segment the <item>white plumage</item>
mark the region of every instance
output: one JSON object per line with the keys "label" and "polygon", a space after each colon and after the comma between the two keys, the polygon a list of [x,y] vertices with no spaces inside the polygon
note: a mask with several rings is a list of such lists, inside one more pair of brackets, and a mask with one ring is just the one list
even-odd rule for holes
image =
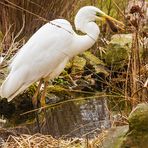
{"label": "white plumage", "polygon": [[114,19],[108,16],[99,9],[95,7],[91,6],[87,6],[80,9],[75,18],[75,25],[77,30],[80,30],[87,35],[78,35],[74,32],[70,23],[64,19],[60,19],[54,20],[46,24],[39,29],[28,41],[20,50],[15,57],[12,62],[10,66],[11,69],[9,74],[6,79],[3,83],[1,87],[1,98],[8,98],[8,101],[10,101],[17,95],[22,92],[28,87],[35,82],[43,78],[49,77],[49,79],[53,79],[59,75],[63,70],[65,66],[69,59],[78,54],[90,48],[94,44],[98,37],[100,31],[97,25],[94,21],[99,18],[99,19],[104,17]]}

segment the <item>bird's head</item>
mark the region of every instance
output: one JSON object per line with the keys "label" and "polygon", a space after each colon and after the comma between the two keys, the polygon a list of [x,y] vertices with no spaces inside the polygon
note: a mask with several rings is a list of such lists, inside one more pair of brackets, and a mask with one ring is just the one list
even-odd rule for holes
{"label": "bird's head", "polygon": [[84,6],[86,7],[82,7],[78,12],[75,18],[75,22],[76,30],[82,30],[82,29],[86,23],[93,22],[99,20],[103,21],[107,21],[107,22],[113,31],[113,28],[116,27],[112,25],[115,25],[111,22],[114,22],[118,24],[119,26],[123,26],[125,25],[121,22],[117,20],[106,14],[98,8],[97,8],[93,6]]}

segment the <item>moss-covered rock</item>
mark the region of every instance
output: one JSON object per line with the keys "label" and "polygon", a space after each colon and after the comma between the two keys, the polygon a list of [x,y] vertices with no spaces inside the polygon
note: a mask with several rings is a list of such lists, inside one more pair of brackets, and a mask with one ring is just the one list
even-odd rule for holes
{"label": "moss-covered rock", "polygon": [[90,63],[88,64],[95,65],[105,65],[102,60],[101,60],[94,55],[89,51],[87,51],[83,53],[84,58]]}
{"label": "moss-covered rock", "polygon": [[112,36],[111,39],[110,44],[117,44],[122,46],[123,47],[131,48],[132,42],[132,34],[116,34]]}
{"label": "moss-covered rock", "polygon": [[72,62],[72,67],[71,74],[75,74],[80,72],[81,70],[81,73],[84,69],[85,64],[86,66],[86,61],[83,57],[78,56],[74,57],[74,58]]}
{"label": "moss-covered rock", "polygon": [[105,139],[102,144],[102,148],[120,148],[122,143],[124,139],[124,137],[126,133],[128,130],[128,126],[121,126],[112,128],[108,131],[106,133]]}
{"label": "moss-covered rock", "polygon": [[139,148],[147,148],[148,146],[148,104],[139,104],[132,112],[130,115],[128,121],[129,119],[129,130],[127,134],[126,133],[126,137],[121,147],[124,148],[130,147]]}
{"label": "moss-covered rock", "polygon": [[108,46],[108,50],[105,56],[105,61],[108,66],[112,67],[113,70],[117,70],[125,66],[128,62],[127,63],[128,59],[128,54],[127,49],[121,46],[122,45],[115,44],[111,44]]}
{"label": "moss-covered rock", "polygon": [[104,139],[103,146],[105,148],[147,148],[148,146],[148,104],[144,104],[143,102],[143,104],[139,104],[131,113],[129,116],[128,120],[129,122],[129,127],[127,126],[119,127],[110,129],[105,140]]}
{"label": "moss-covered rock", "polygon": [[141,131],[148,132],[148,104],[139,104],[132,112],[129,117],[129,127],[130,131],[132,130]]}
{"label": "moss-covered rock", "polygon": [[128,59],[128,55],[132,44],[132,35],[130,34],[115,34],[117,35],[113,35],[110,42],[109,43],[107,47],[106,54],[104,56],[105,62],[108,66],[112,67],[113,70],[117,70],[122,68],[126,65],[127,65],[129,57]]}
{"label": "moss-covered rock", "polygon": [[148,133],[141,131],[143,132],[138,132],[134,130],[132,131],[128,134],[126,136],[122,143],[121,148],[147,148],[148,146]]}
{"label": "moss-covered rock", "polygon": [[87,52],[84,52],[82,56],[86,59],[87,63],[86,67],[87,65],[91,65],[94,70],[95,73],[97,74],[101,73],[105,75],[106,76],[110,75],[109,74],[109,72],[108,72],[106,67],[105,69],[105,63],[93,54],[89,51],[85,51]]}

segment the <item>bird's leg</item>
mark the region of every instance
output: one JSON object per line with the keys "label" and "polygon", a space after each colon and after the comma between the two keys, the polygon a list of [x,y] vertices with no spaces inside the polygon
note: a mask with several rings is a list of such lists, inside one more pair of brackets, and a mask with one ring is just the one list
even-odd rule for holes
{"label": "bird's leg", "polygon": [[35,109],[37,106],[37,100],[38,94],[40,90],[41,86],[43,82],[43,79],[41,79],[37,87],[35,94],[33,95],[32,102]]}
{"label": "bird's leg", "polygon": [[[36,90],[35,94],[33,95],[32,102],[34,109],[38,108],[37,107],[37,103],[38,99],[37,99],[39,91],[40,91],[41,86],[43,82],[43,80],[41,79]],[[40,134],[41,131],[39,119],[38,113],[36,112],[35,113],[36,121],[37,123],[38,131]]]}
{"label": "bird's leg", "polygon": [[[40,103],[41,103],[41,107],[45,106],[46,104],[46,94],[47,90],[48,80],[45,79],[44,84],[44,89],[41,96]],[[48,120],[48,115],[46,111],[46,108],[43,109],[44,114],[47,127],[47,130],[49,133],[50,129],[49,131],[49,126],[47,120],[48,122],[47,118]]]}
{"label": "bird's leg", "polygon": [[42,93],[40,101],[41,105],[41,107],[45,106],[46,104],[46,97],[45,99],[46,95],[48,82],[49,81],[45,80],[44,85],[44,89]]}

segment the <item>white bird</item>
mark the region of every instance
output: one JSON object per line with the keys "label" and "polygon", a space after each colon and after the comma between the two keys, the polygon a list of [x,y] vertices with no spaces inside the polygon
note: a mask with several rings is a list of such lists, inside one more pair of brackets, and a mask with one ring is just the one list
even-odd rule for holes
{"label": "white bird", "polygon": [[[93,6],[85,6],[79,10],[75,17],[74,21],[76,30],[79,30],[86,35],[79,35],[75,33],[71,25],[67,20],[61,19],[57,19],[49,22],[44,25],[35,33],[33,35],[15,56],[10,65],[10,72],[6,79],[3,83],[1,87],[1,98],[7,98],[9,102],[16,96],[22,92],[31,85],[36,82],[42,79],[53,79],[58,76],[64,69],[67,63],[71,58],[80,53],[92,47],[97,40],[100,32],[99,28],[95,22],[97,20],[102,20],[104,17],[104,20],[112,20],[120,25],[124,24],[107,15],[99,9]],[[41,84],[40,82],[38,89],[40,89]],[[44,92],[43,96],[46,94]],[[35,96],[37,96],[37,92]]]}

